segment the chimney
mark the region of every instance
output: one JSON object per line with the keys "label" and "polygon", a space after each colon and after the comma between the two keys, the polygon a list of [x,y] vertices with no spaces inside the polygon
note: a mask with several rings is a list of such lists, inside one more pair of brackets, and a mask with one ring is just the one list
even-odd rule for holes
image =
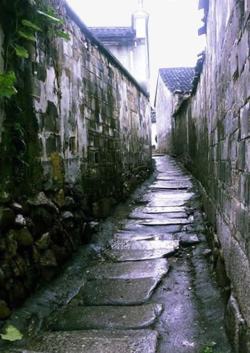
{"label": "chimney", "polygon": [[148,32],[149,14],[145,11],[143,6],[144,4],[143,0],[138,0],[137,5],[137,9],[132,15],[132,27],[135,31],[136,42],[134,52],[134,66],[135,76],[137,79],[146,90],[149,91],[149,80],[150,76],[149,63],[149,53]]}
{"label": "chimney", "polygon": [[132,26],[136,33],[136,38],[145,38],[147,37],[148,27],[149,14],[145,11],[143,6],[144,4],[143,0],[138,0],[138,9],[133,13],[132,18]]}

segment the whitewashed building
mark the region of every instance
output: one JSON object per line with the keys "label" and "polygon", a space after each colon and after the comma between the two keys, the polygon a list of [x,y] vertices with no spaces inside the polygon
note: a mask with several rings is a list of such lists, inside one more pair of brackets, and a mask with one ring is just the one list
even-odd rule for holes
{"label": "whitewashed building", "polygon": [[163,68],[159,69],[156,91],[155,100],[156,124],[157,146],[158,152],[165,153],[170,153],[172,144],[172,126],[173,122],[172,115],[178,104],[186,98],[190,96],[192,90],[195,73],[195,69],[190,67],[180,67],[178,68]]}
{"label": "whitewashed building", "polygon": [[89,27],[90,31],[122,64],[134,77],[143,88],[149,93],[149,81],[150,77],[149,58],[149,49],[148,28],[149,16],[143,7],[143,1],[141,0],[138,3],[138,9],[131,15],[131,26],[127,27]]}

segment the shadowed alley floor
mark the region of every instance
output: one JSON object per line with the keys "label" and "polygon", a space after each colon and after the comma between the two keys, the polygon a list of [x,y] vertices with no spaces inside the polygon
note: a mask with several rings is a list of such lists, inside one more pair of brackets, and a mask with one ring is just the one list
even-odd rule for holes
{"label": "shadowed alley floor", "polygon": [[[130,205],[130,213],[124,217],[120,216],[118,230],[109,219],[95,236],[96,242],[89,246],[93,252],[89,256],[95,255],[95,259],[87,267],[83,265],[83,257],[76,260],[77,264],[71,265],[67,275],[58,279],[46,302],[38,297],[31,299],[12,322],[29,321],[29,330],[38,332],[37,338],[27,336],[24,341],[6,348],[5,352],[81,353],[231,353],[223,327],[223,304],[215,281],[209,267],[208,251],[204,233],[205,229],[197,195],[192,180],[172,158],[165,156],[156,156],[156,179],[133,198]],[[57,301],[57,286],[68,288],[60,308],[49,315],[51,310],[50,299]],[[48,318],[37,320],[40,305],[47,314]],[[105,231],[101,244],[98,238],[102,236]],[[31,316],[27,321],[27,312]],[[47,296],[45,291],[40,296]]]}

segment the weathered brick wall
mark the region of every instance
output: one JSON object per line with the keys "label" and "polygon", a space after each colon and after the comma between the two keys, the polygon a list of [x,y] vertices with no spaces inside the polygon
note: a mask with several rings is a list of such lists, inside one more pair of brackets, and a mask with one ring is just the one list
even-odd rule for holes
{"label": "weathered brick wall", "polygon": [[[38,33],[37,41],[28,48],[31,54],[30,60],[14,58],[11,69],[16,72],[18,93],[10,99],[1,100],[0,119],[0,229],[0,319],[7,317],[10,313],[8,306],[13,307],[17,305],[33,290],[38,278],[50,279],[70,255],[81,239],[85,239],[86,230],[93,219],[107,216],[115,202],[126,196],[131,189],[148,174],[151,166],[150,107],[146,93],[114,57],[101,46],[72,12],[61,0],[53,0],[54,7],[65,20],[64,29],[71,36],[69,41],[54,37],[49,41],[42,33]],[[13,22],[5,20],[16,16],[13,5],[5,1],[6,14],[0,16],[6,41],[0,40],[0,48],[6,51],[8,32]],[[29,3],[23,2],[23,16],[27,17]],[[0,29],[0,38],[4,37]]]}
{"label": "weathered brick wall", "polygon": [[[246,327],[250,327],[250,307],[249,303],[250,293],[250,214],[249,210],[250,204],[250,102],[250,22],[249,18],[250,1],[222,0],[210,0],[207,27],[207,45],[205,62],[197,91],[190,100],[181,107],[175,116],[175,152],[185,158],[187,165],[201,182],[204,188],[204,197],[207,214],[217,233],[213,241],[217,249],[214,255],[216,269],[219,270],[225,260],[226,274],[229,278],[231,283],[231,297],[229,301],[226,318],[231,338],[235,345],[238,352],[249,352],[249,334]],[[236,302],[245,321],[245,327],[237,314]]]}

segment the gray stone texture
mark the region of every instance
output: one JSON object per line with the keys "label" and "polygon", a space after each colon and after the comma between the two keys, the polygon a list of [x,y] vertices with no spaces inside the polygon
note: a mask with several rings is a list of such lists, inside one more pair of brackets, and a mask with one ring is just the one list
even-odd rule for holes
{"label": "gray stone texture", "polygon": [[168,263],[166,259],[157,259],[157,260],[134,262],[122,263],[119,264],[115,263],[106,263],[98,265],[92,267],[87,270],[87,279],[113,279],[117,278],[122,279],[132,279],[147,278],[151,277],[160,278],[168,272],[169,268]]}
{"label": "gray stone texture", "polygon": [[205,61],[196,92],[182,108],[176,111],[175,118],[174,142],[176,153],[189,161],[186,165],[201,182],[203,187],[205,207],[209,220],[216,228],[226,267],[226,273],[230,280],[234,294],[243,317],[249,329],[250,323],[249,301],[250,295],[250,271],[249,267],[250,255],[249,249],[250,237],[249,227],[250,213],[249,173],[250,157],[249,147],[250,135],[250,112],[249,108],[250,84],[249,56],[250,52],[250,36],[249,1],[241,1],[233,0],[229,2],[225,0],[220,1],[212,0],[209,4],[209,11],[207,21],[207,47],[205,53]]}
{"label": "gray stone texture", "polygon": [[157,341],[157,332],[150,330],[144,330],[136,331],[138,330],[124,331],[100,331],[90,330],[85,332],[80,332],[76,331],[70,332],[63,332],[47,333],[35,343],[32,345],[32,349],[42,352],[57,353],[114,353],[155,353]]}
{"label": "gray stone texture", "polygon": [[[85,305],[133,305],[145,303],[152,295],[153,291],[160,282],[160,278],[148,277],[150,278],[128,279],[108,279],[87,281],[82,290],[78,295],[76,299]],[[133,293],[133,296],[130,294]]]}
{"label": "gray stone texture", "polygon": [[145,328],[153,324],[156,319],[160,314],[162,310],[162,305],[158,304],[145,304],[147,305],[133,306],[101,306],[79,307],[69,307],[55,315],[50,321],[48,326],[50,330],[57,331],[88,330],[91,329],[136,329]]}
{"label": "gray stone texture", "polygon": [[[83,23],[72,13],[63,0],[47,0],[48,6],[55,7],[55,16],[64,19],[63,30],[69,35],[70,41],[59,37],[49,39],[46,30],[39,33],[39,43],[30,44],[30,59],[25,61],[25,71],[22,63],[15,60],[17,66],[12,68],[20,82],[20,97],[14,96],[11,105],[16,112],[17,118],[11,110],[0,100],[0,145],[1,163],[0,180],[0,268],[6,275],[0,291],[0,299],[6,300],[10,306],[19,304],[34,288],[39,278],[50,280],[70,256],[82,240],[86,241],[89,219],[107,217],[116,202],[130,193],[131,189],[147,176],[151,168],[150,104],[147,93],[112,55],[95,40]],[[5,21],[0,26],[0,74],[6,64],[3,59],[7,56],[4,51],[12,44],[7,42],[12,36],[13,28]],[[21,198],[21,205],[17,208],[11,204]],[[3,15],[10,5],[6,3],[0,11]],[[20,282],[18,290],[14,290],[17,275]],[[21,141],[13,141],[18,133],[23,136]],[[35,2],[24,1],[23,6],[33,3],[38,6]],[[20,257],[24,265],[19,268]]]}

